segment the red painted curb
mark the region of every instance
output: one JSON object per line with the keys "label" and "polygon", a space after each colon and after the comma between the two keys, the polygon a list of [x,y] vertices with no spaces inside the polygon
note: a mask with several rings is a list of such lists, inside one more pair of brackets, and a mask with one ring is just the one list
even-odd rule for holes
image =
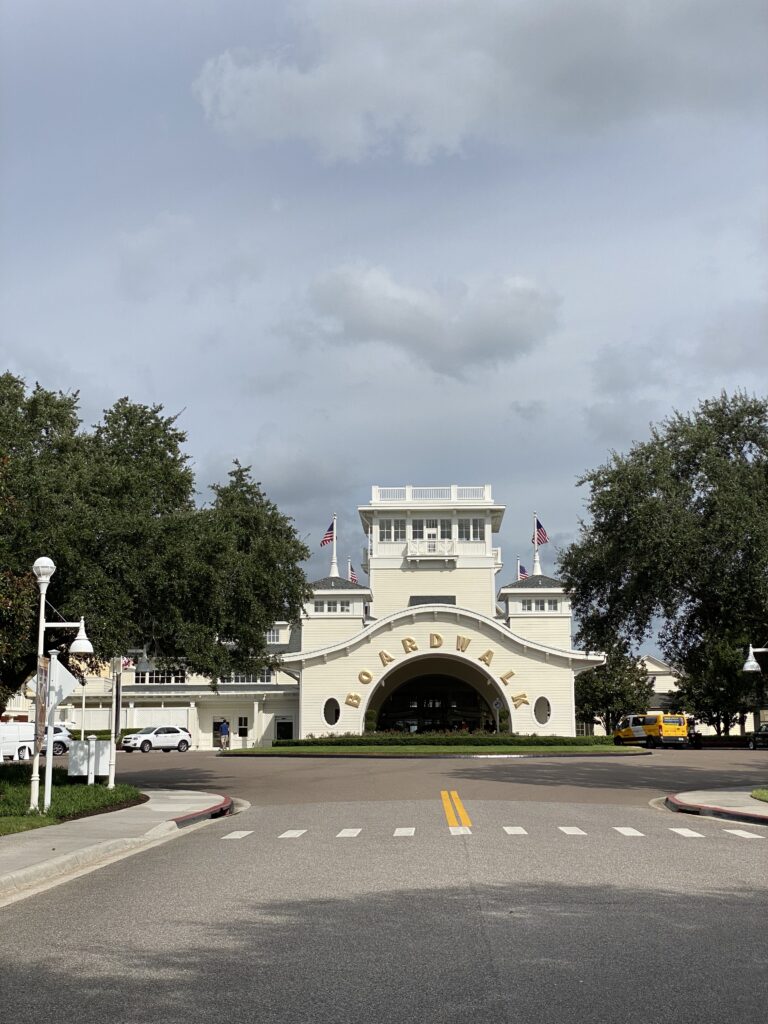
{"label": "red painted curb", "polygon": [[715,817],[726,820],[739,821],[759,825],[768,826],[768,814],[751,814],[747,811],[741,812],[712,805],[689,804],[680,800],[674,795],[670,794],[665,799],[665,805],[677,812],[695,814],[702,816]]}
{"label": "red painted curb", "polygon": [[219,803],[211,806],[210,807],[171,819],[176,824],[178,828],[182,828],[200,821],[213,818],[222,817],[232,813],[233,803],[232,797],[224,796]]}

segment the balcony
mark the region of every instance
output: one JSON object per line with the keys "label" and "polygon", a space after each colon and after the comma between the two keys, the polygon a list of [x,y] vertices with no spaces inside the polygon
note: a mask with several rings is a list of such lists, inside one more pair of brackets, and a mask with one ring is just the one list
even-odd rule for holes
{"label": "balcony", "polygon": [[458,555],[458,547],[457,542],[451,539],[440,540],[436,539],[425,539],[407,541],[406,558],[415,562],[424,560],[445,561],[451,561],[456,562]]}
{"label": "balcony", "polygon": [[482,503],[492,504],[492,489],[490,485],[466,486],[454,485],[430,487],[407,485],[399,487],[381,487],[376,485],[372,487],[372,504],[402,503],[414,503],[420,505],[431,503],[444,505],[447,503],[451,505],[465,503],[473,504]]}

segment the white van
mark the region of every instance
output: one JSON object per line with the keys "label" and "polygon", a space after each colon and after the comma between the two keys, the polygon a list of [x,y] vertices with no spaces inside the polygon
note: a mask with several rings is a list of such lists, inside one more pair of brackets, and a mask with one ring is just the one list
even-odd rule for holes
{"label": "white van", "polygon": [[14,722],[0,723],[0,760],[7,758],[15,760],[23,760],[31,758],[34,752],[35,728],[34,723]]}

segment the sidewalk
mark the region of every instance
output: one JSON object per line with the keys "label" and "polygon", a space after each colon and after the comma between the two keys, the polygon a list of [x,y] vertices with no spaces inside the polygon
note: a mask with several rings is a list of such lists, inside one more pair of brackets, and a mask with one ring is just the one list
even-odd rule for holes
{"label": "sidewalk", "polygon": [[665,801],[667,807],[675,811],[750,823],[768,826],[768,803],[754,799],[747,791],[729,790],[717,790],[713,791],[692,791],[669,795]]}
{"label": "sidewalk", "polygon": [[79,872],[173,838],[184,827],[212,818],[232,813],[233,805],[231,798],[219,794],[184,790],[143,790],[150,800],[140,805],[6,836],[0,838],[0,906],[39,887],[46,888],[52,881],[63,881]]}

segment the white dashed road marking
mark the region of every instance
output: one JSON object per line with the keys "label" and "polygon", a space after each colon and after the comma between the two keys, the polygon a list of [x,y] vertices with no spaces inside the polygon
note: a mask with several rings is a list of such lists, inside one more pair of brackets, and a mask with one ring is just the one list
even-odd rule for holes
{"label": "white dashed road marking", "polygon": [[701,838],[705,837],[702,834],[687,828],[670,828],[670,832],[671,831],[675,833],[684,837],[695,838]]}
{"label": "white dashed road marking", "polygon": [[509,835],[528,835],[527,830],[520,826],[503,826],[505,833]]}
{"label": "white dashed road marking", "polygon": [[222,837],[224,839],[242,839],[253,833],[253,830],[241,830],[239,831],[234,831]]}
{"label": "white dashed road marking", "polygon": [[413,837],[415,834],[415,827],[403,827],[401,828],[397,828],[394,830],[393,837]]}
{"label": "white dashed road marking", "polygon": [[630,836],[641,837],[645,835],[642,832],[630,827],[613,827],[615,831],[619,833],[624,836]]}
{"label": "white dashed road marking", "polygon": [[336,838],[353,838],[358,836],[362,830],[359,828],[348,828],[342,830],[337,834]]}
{"label": "white dashed road marking", "polygon": [[749,832],[745,830],[739,829],[724,829],[725,832],[744,838],[748,838],[750,839],[755,838],[764,839],[765,836]]}
{"label": "white dashed road marking", "polygon": [[281,839],[288,839],[299,838],[305,834],[307,830],[303,829],[304,830],[289,830],[283,833],[278,837]]}
{"label": "white dashed road marking", "polygon": [[450,834],[454,836],[459,835],[471,835],[471,829],[466,826],[449,826]]}
{"label": "white dashed road marking", "polygon": [[577,827],[569,826],[560,826],[558,829],[567,835],[585,835],[588,834],[581,829]]}

